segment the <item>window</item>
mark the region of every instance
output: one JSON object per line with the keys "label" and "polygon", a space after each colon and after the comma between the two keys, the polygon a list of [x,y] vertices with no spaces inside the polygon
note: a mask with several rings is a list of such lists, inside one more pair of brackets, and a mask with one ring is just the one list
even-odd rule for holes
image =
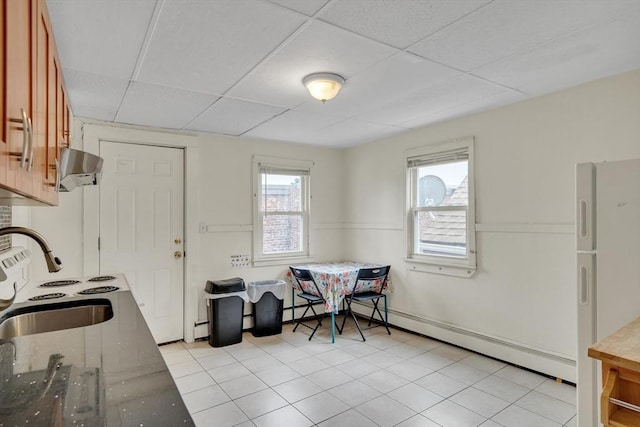
{"label": "window", "polygon": [[255,182],[254,201],[254,261],[282,260],[291,258],[309,256],[309,206],[310,194],[309,187],[311,162],[295,161],[263,157],[254,159]]}
{"label": "window", "polygon": [[410,261],[464,268],[475,268],[475,227],[473,170],[472,164],[473,144],[472,137],[441,144],[407,151],[408,195],[408,257]]}

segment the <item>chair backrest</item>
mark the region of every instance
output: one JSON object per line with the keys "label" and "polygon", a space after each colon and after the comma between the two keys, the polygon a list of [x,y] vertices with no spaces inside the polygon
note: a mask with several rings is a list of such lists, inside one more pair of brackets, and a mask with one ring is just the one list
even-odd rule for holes
{"label": "chair backrest", "polygon": [[289,267],[293,276],[297,281],[299,285],[301,290],[305,293],[310,294],[316,296],[323,297],[309,270],[301,269],[293,267]]}
{"label": "chair backrest", "polygon": [[388,283],[388,275],[390,270],[390,266],[380,266],[382,267],[362,268],[359,270],[353,292],[356,294],[366,292],[372,292],[380,294],[384,291]]}

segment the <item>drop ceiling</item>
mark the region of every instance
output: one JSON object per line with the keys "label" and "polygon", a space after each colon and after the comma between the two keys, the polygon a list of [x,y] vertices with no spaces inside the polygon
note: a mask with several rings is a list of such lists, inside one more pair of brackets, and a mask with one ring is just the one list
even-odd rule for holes
{"label": "drop ceiling", "polygon": [[[640,68],[640,0],[129,0],[47,0],[73,113],[77,116],[111,122],[338,147],[353,146],[445,120],[498,107],[620,73]],[[323,104],[309,96],[301,80],[313,72],[337,72],[347,80],[337,98]]]}

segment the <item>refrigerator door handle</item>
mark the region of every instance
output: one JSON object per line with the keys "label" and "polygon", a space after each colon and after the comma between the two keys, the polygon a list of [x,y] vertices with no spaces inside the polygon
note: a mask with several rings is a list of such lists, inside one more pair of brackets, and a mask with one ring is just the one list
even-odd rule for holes
{"label": "refrigerator door handle", "polygon": [[579,295],[578,300],[581,305],[588,305],[591,300],[592,278],[593,278],[592,271],[592,267],[589,262],[579,265]]}
{"label": "refrigerator door handle", "polygon": [[579,200],[579,208],[578,227],[579,239],[587,239],[591,234],[589,228],[589,226],[591,223],[588,213],[589,212],[588,207],[588,202],[585,200]]}
{"label": "refrigerator door handle", "polygon": [[591,163],[584,163],[576,165],[576,204],[575,208],[576,224],[576,247],[578,251],[592,251],[596,250],[595,227],[595,166]]}

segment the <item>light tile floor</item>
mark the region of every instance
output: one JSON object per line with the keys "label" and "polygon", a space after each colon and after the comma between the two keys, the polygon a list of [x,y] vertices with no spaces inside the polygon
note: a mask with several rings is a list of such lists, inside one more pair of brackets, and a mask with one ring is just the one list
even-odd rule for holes
{"label": "light tile floor", "polygon": [[258,338],[244,332],[242,343],[214,349],[205,341],[164,345],[159,347],[197,426],[287,427],[328,426],[360,427],[375,426],[428,427],[432,426],[535,427],[576,426],[576,388],[548,378],[454,346],[394,329],[389,336],[382,327],[366,331],[367,340],[363,343],[354,327],[349,324],[332,345],[327,327],[321,328],[310,342],[307,329],[292,333],[292,325],[284,325],[282,335]]}

